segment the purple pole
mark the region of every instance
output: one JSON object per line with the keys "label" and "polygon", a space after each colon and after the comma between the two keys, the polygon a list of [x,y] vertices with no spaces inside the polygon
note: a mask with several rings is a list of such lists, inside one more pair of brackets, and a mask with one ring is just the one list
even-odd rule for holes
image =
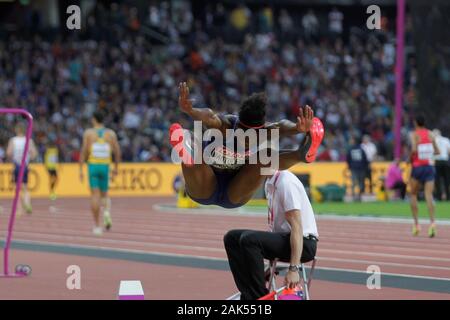
{"label": "purple pole", "polygon": [[26,160],[29,148],[29,142],[31,138],[32,133],[32,129],[33,119],[31,114],[25,110],[21,109],[0,109],[0,114],[18,114],[22,115],[27,118],[28,126],[27,126],[25,147],[20,166],[18,178],[19,183],[16,183],[15,197],[14,198],[8,227],[8,231],[5,245],[4,250],[4,275],[8,276],[9,274],[8,265],[9,267],[9,251],[11,243],[15,218],[17,209],[17,205],[19,197],[26,164]]}
{"label": "purple pole", "polygon": [[396,48],[395,85],[395,116],[394,131],[395,151],[394,156],[398,159],[401,155],[401,128],[402,122],[403,100],[402,102],[403,94],[403,76],[404,54],[404,37],[405,15],[405,0],[397,0],[397,15],[396,34],[397,44]]}

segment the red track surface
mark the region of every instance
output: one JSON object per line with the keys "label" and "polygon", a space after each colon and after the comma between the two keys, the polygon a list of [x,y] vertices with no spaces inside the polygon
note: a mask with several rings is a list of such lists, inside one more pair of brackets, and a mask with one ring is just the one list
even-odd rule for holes
{"label": "red track surface", "polygon": [[[157,211],[152,208],[154,204],[172,202],[172,199],[142,198],[115,198],[113,202],[113,230],[99,238],[92,235],[92,220],[87,199],[59,199],[56,203],[57,213],[49,213],[49,200],[35,200],[33,215],[20,217],[15,225],[14,239],[34,242],[108,248],[170,254],[177,254],[225,259],[222,241],[223,235],[232,228],[266,229],[266,218],[220,214],[197,214]],[[11,254],[12,264],[28,262],[33,268],[32,276],[25,279],[0,279],[0,299],[60,299],[115,299],[120,280],[141,279],[148,299],[222,299],[235,291],[230,272],[196,268],[167,266],[127,261],[41,252],[13,250]],[[334,268],[354,270],[364,272],[369,265],[378,265],[383,273],[390,273],[429,277],[450,278],[450,226],[439,226],[437,239],[428,239],[425,234],[415,238],[410,236],[410,224],[352,221],[333,221],[320,219],[318,223],[320,238],[318,249],[319,268]],[[384,287],[380,290],[370,290],[361,285],[314,280],[312,294],[315,299],[450,299],[450,294],[405,290]],[[82,268],[82,290],[67,290],[66,285],[66,268],[74,263]],[[4,211],[0,216],[0,236],[4,238],[11,200],[2,200]]]}

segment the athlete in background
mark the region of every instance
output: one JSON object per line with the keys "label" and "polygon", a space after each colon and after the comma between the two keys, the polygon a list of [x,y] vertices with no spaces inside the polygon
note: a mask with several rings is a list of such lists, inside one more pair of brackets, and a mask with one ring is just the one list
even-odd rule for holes
{"label": "athlete in background", "polygon": [[59,152],[58,148],[54,139],[50,139],[45,152],[44,159],[44,163],[49,175],[49,180],[50,200],[55,201],[57,197],[56,194],[55,189],[58,182],[58,178],[57,169],[59,161]]}
{"label": "athlete in background", "polygon": [[92,122],[93,128],[88,129],[84,132],[79,164],[80,166],[80,180],[83,181],[83,165],[86,160],[88,164],[88,173],[91,192],[91,208],[95,225],[92,232],[96,235],[100,235],[104,232],[100,224],[100,213],[101,201],[103,201],[104,208],[103,212],[104,226],[108,231],[112,226],[111,211],[111,202],[108,196],[109,182],[110,177],[109,172],[111,161],[111,155],[114,154],[114,167],[111,173],[113,180],[118,172],[118,165],[121,160],[121,152],[117,137],[114,131],[104,127],[103,122],[104,117],[102,112],[96,111],[93,115]]}
{"label": "athlete in background", "polygon": [[410,193],[411,191],[410,201],[414,222],[413,231],[413,235],[417,236],[420,232],[420,228],[418,220],[418,214],[417,197],[422,184],[424,187],[424,191],[430,218],[430,225],[428,231],[428,236],[433,238],[436,234],[435,217],[434,218],[435,207],[433,201],[433,194],[435,174],[435,170],[433,164],[433,157],[439,153],[439,150],[435,141],[435,139],[431,131],[425,128],[425,119],[423,115],[418,115],[415,120],[415,129],[411,134],[411,140],[412,152],[411,156],[412,168],[410,183]]}
{"label": "athlete in background", "polygon": [[[14,165],[14,170],[13,174],[15,183],[18,183],[18,179],[20,167],[25,147],[26,140],[25,133],[25,125],[20,122],[16,125],[15,130],[16,136],[10,139],[8,145],[6,154],[8,159],[12,161]],[[28,183],[28,165],[31,160],[36,160],[38,153],[36,147],[32,138],[29,143],[29,151],[26,158],[21,190],[20,195],[19,217],[24,211],[29,214],[32,214],[31,198],[27,187]]]}

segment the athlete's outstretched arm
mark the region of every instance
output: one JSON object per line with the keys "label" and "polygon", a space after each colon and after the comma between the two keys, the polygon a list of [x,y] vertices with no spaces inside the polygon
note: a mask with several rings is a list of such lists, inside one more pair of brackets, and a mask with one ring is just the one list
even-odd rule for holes
{"label": "athlete's outstretched arm", "polygon": [[285,119],[275,123],[271,124],[268,128],[272,129],[273,128],[278,128],[280,137],[295,135],[299,133],[304,133],[309,131],[311,127],[313,118],[314,117],[314,113],[312,109],[308,104],[303,108],[299,107],[299,115],[297,118],[297,123],[290,121]]}
{"label": "athlete's outstretched arm", "polygon": [[208,108],[193,108],[192,103],[192,99],[189,99],[189,89],[185,81],[179,84],[179,89],[180,93],[179,98],[179,105],[181,110],[185,113],[189,115],[193,120],[202,121],[203,125],[207,127],[207,128],[211,128],[222,129],[223,124],[221,118],[212,110]]}

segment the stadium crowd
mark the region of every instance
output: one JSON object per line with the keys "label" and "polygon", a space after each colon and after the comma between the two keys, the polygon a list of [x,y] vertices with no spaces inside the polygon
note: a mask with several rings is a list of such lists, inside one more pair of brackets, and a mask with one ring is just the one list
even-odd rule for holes
{"label": "stadium crowd", "polygon": [[[7,107],[21,106],[31,111],[35,118],[34,137],[42,160],[46,145],[52,140],[59,146],[61,161],[78,161],[82,132],[89,124],[90,115],[98,107],[106,110],[108,126],[117,131],[123,154],[124,161],[171,161],[167,133],[168,126],[182,117],[178,109],[178,82],[185,80],[189,83],[196,107],[208,106],[220,112],[237,112],[241,100],[251,92],[266,91],[269,103],[268,120],[274,121],[285,117],[294,120],[299,105],[311,104],[317,116],[324,120],[327,134],[318,161],[344,161],[350,137],[368,135],[377,148],[376,158],[389,159],[392,153],[393,134],[392,129],[395,50],[395,40],[387,27],[380,31],[344,30],[345,16],[336,8],[324,16],[309,10],[295,14],[285,10],[274,11],[266,6],[256,12],[244,6],[227,8],[220,4],[207,7],[202,16],[195,16],[188,2],[180,2],[175,10],[170,10],[166,1],[158,4],[151,4],[146,13],[125,5],[112,4],[107,8],[99,3],[87,19],[86,26],[74,36],[52,38],[37,28],[25,39],[12,34],[5,40],[0,40],[0,105]],[[416,76],[415,60],[411,58],[406,60],[405,99],[405,124],[411,125],[409,107],[414,104]],[[0,163],[4,158],[4,148],[13,131],[13,117],[0,118]],[[149,40],[149,31],[161,35],[167,43],[162,45]],[[295,147],[296,140],[284,140],[281,147]],[[188,118],[183,118],[184,125],[189,126]]]}

